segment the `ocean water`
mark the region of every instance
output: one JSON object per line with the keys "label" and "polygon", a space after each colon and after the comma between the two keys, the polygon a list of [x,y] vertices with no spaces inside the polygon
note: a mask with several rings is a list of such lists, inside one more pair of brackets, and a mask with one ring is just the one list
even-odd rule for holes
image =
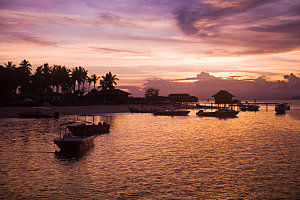
{"label": "ocean water", "polygon": [[150,114],[138,114],[126,113],[106,114],[104,118],[112,124],[110,133],[96,137],[94,141],[95,146],[88,151],[78,155],[62,155],[53,153],[57,150],[53,142],[53,138],[57,137],[59,124],[74,119],[75,116],[64,116],[59,119],[0,119],[0,199],[300,199],[300,101],[291,101],[291,110],[283,115],[276,115],[273,106],[262,106],[258,112],[240,112],[237,118],[223,119],[196,116],[196,110],[191,110],[189,116],[170,117],[166,116],[154,116]]}

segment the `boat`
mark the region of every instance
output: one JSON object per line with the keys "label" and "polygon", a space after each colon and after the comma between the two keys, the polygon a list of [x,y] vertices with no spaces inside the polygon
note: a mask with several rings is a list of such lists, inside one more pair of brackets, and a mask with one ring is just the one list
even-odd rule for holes
{"label": "boat", "polygon": [[260,107],[261,106],[255,105],[241,105],[241,110],[244,111],[258,111]]}
{"label": "boat", "polygon": [[157,109],[145,109],[141,108],[141,109],[133,107],[130,107],[128,108],[131,113],[152,113],[157,111]]}
{"label": "boat", "polygon": [[168,116],[186,116],[188,115],[190,111],[184,110],[166,110],[162,111],[158,111],[152,113],[155,115],[159,115]]}
{"label": "boat", "polygon": [[290,105],[287,103],[283,103],[286,110],[290,110]]}
{"label": "boat", "polygon": [[236,116],[239,112],[240,111],[236,111],[225,107],[224,108],[220,108],[216,111],[212,112],[204,112],[203,110],[199,110],[196,114],[196,115],[201,116],[218,117],[236,117]]}
{"label": "boat", "polygon": [[[70,131],[66,131],[68,132],[62,135],[61,133],[62,127],[63,126],[74,123],[81,123],[77,121],[73,121],[75,122],[68,122],[60,125],[60,137],[58,138],[53,139],[54,143],[58,146],[61,151],[66,152],[76,152],[89,149],[90,148],[94,146],[93,140],[97,136],[86,131],[85,133],[79,136],[72,134],[72,132]],[[84,125],[84,122],[80,122],[83,123]]]}
{"label": "boat", "polygon": [[16,113],[21,117],[26,118],[53,118],[57,119],[59,118],[59,114],[58,112],[54,112],[52,108],[44,107],[32,107],[30,111],[24,112],[20,112]]}
{"label": "boat", "polygon": [[285,114],[286,112],[286,108],[287,108],[285,104],[283,103],[279,103],[281,104],[276,104],[275,106],[275,110],[276,114]]}

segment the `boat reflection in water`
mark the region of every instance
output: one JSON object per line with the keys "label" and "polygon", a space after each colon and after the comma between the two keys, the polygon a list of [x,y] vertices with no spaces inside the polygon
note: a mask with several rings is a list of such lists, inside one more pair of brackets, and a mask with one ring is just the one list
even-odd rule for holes
{"label": "boat reflection in water", "polygon": [[219,108],[217,111],[213,112],[205,112],[202,110],[200,110],[195,114],[199,116],[210,117],[227,118],[231,117],[230,118],[238,117],[236,115],[240,112],[238,111],[237,111],[230,109],[226,107],[222,108]]}

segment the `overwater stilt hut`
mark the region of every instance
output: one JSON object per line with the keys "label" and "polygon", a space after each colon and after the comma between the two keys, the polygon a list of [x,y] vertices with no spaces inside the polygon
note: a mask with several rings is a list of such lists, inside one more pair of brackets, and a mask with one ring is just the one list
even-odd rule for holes
{"label": "overwater stilt hut", "polygon": [[215,104],[231,104],[232,102],[232,98],[235,96],[233,95],[227,91],[225,90],[220,90],[220,91],[212,96],[213,97],[215,98]]}

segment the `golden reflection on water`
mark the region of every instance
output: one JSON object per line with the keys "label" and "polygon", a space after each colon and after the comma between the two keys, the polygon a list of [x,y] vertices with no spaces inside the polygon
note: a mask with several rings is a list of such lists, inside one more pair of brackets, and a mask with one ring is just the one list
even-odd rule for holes
{"label": "golden reflection on water", "polygon": [[274,110],[261,108],[259,112],[240,112],[237,118],[221,119],[210,117],[197,117],[195,109],[186,117],[153,116],[152,114],[110,114],[111,129],[110,133],[96,138],[94,148],[79,155],[70,156],[54,154],[55,148],[52,139],[57,136],[57,130],[58,124],[74,118],[73,116],[65,117],[58,120],[38,120],[4,119],[0,120],[1,127],[0,150],[0,163],[1,169],[0,180],[0,197],[6,199],[38,199],[42,198],[97,199],[246,199],[296,199],[300,196],[299,192],[300,138],[300,119],[293,117],[300,109],[300,104],[285,115],[277,116]]}

